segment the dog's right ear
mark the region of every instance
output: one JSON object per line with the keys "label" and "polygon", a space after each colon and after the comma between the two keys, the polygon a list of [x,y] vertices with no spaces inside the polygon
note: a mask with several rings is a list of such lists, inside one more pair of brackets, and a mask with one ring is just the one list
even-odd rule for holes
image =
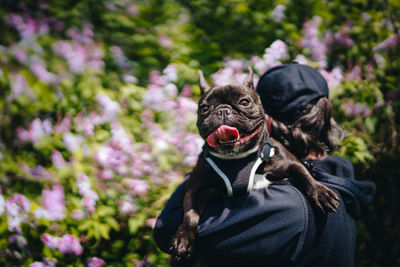
{"label": "dog's right ear", "polygon": [[205,79],[201,70],[199,70],[198,75],[198,80],[201,91],[201,95],[203,95],[208,91],[210,90],[210,86],[208,84],[205,80]]}

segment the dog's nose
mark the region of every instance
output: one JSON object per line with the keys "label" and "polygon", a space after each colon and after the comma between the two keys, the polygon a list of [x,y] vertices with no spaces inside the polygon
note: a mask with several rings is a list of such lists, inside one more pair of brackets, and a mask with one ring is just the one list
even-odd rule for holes
{"label": "dog's nose", "polygon": [[231,114],[231,110],[228,108],[222,108],[218,110],[217,114],[220,116],[227,116]]}

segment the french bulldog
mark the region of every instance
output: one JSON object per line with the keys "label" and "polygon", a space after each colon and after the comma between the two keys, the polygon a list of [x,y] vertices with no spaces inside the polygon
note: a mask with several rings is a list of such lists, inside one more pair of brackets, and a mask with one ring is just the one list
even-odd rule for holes
{"label": "french bulldog", "polygon": [[[269,180],[274,181],[285,179],[291,180],[294,185],[307,195],[313,204],[323,213],[336,211],[339,204],[337,194],[324,185],[314,179],[304,165],[279,142],[269,137],[266,125],[266,119],[260,99],[253,86],[253,73],[249,68],[249,74],[242,85],[229,85],[210,88],[203,75],[199,70],[199,84],[201,91],[201,97],[198,103],[198,116],[197,125],[199,133],[205,141],[203,152],[199,157],[196,165],[190,174],[186,185],[183,203],[183,221],[171,241],[171,265],[176,266],[187,266],[194,249],[200,216],[211,200],[225,195],[228,190],[220,176],[207,159],[209,155],[215,158],[218,162],[231,161],[239,162],[260,151],[268,140],[272,140],[272,152],[270,158],[264,161],[257,168],[256,173],[261,174]],[[247,184],[250,176],[237,176],[243,181],[232,181],[237,184]]]}

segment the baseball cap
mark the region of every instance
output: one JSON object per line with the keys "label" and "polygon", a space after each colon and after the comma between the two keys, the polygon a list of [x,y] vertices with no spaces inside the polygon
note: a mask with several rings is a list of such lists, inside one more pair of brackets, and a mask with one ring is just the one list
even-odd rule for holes
{"label": "baseball cap", "polygon": [[256,90],[259,95],[265,111],[267,114],[280,121],[289,123],[295,121],[301,114],[307,104],[322,97],[329,97],[329,89],[326,81],[318,71],[310,66],[294,62],[290,64],[283,64],[270,69],[260,77]]}

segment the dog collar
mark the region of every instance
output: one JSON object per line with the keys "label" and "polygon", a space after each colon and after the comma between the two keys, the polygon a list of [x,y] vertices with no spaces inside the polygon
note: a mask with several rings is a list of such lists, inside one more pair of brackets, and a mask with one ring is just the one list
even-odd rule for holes
{"label": "dog collar", "polygon": [[251,154],[245,158],[228,160],[226,159],[220,159],[210,154],[206,147],[203,148],[203,157],[220,177],[223,181],[227,191],[227,194],[230,198],[234,195],[240,195],[246,193],[250,193],[254,185],[254,178],[257,170],[261,164],[268,161],[275,153],[272,140],[268,139],[261,149],[256,152]]}

